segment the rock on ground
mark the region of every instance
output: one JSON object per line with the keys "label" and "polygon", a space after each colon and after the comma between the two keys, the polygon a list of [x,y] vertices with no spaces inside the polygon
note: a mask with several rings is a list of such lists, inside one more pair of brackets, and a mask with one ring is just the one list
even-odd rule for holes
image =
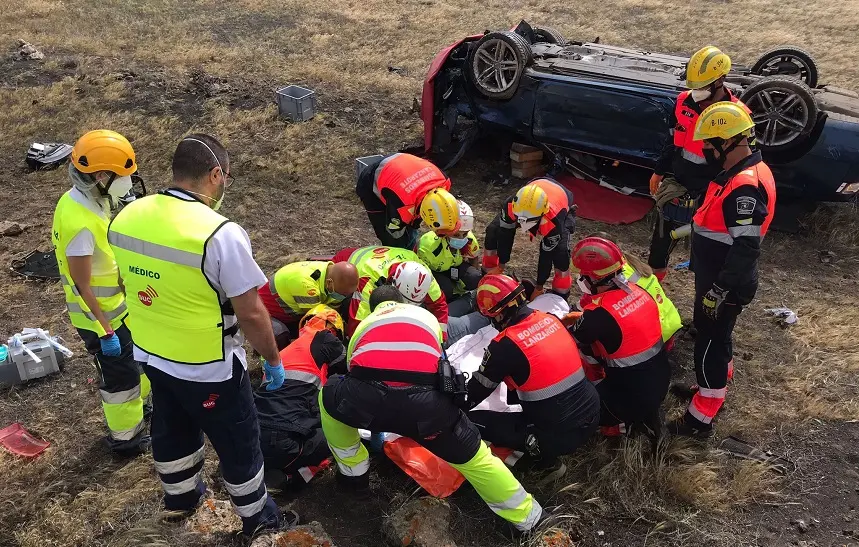
{"label": "rock on ground", "polygon": [[27,225],[16,222],[8,221],[0,221],[0,234],[10,237],[20,235],[27,227]]}
{"label": "rock on ground", "polygon": [[319,522],[313,521],[307,525],[303,525],[295,527],[287,531],[274,534],[269,534],[256,538],[250,545],[250,547],[336,547],[333,541],[328,535]]}
{"label": "rock on ground", "polygon": [[567,532],[556,528],[551,528],[541,533],[538,540],[534,543],[535,547],[575,547],[574,543]]}
{"label": "rock on ground", "polygon": [[40,60],[44,59],[44,54],[31,44],[22,39],[17,39],[17,50],[15,56],[21,60]]}
{"label": "rock on ground", "polygon": [[450,507],[446,501],[431,497],[423,497],[406,503],[383,522],[382,529],[386,541],[393,547],[457,547],[449,535]]}
{"label": "rock on ground", "polygon": [[190,531],[198,533],[205,536],[213,534],[224,533],[232,533],[241,530],[242,526],[241,520],[234,512],[230,502],[226,500],[218,500],[207,498],[200,506],[195,514],[184,522],[184,526]]}

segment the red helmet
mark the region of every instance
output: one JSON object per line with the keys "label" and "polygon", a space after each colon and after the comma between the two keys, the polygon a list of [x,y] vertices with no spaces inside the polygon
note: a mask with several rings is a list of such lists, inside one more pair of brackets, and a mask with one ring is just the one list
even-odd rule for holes
{"label": "red helmet", "polygon": [[476,297],[478,308],[481,314],[488,317],[495,317],[507,307],[517,307],[525,303],[526,299],[524,286],[508,275],[491,274],[483,277],[477,288]]}
{"label": "red helmet", "polygon": [[598,237],[586,237],[577,243],[572,252],[572,272],[594,279],[602,279],[615,274],[623,268],[624,262],[623,255],[619,247],[614,243],[606,239]]}

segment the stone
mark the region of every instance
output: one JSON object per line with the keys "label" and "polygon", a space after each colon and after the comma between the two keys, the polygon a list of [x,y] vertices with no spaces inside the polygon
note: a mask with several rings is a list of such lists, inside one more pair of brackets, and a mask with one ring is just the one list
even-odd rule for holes
{"label": "stone", "polygon": [[528,544],[537,547],[575,547],[574,543],[567,532],[556,528],[550,528],[540,534],[539,538],[534,542]]}
{"label": "stone", "polygon": [[450,535],[450,506],[446,501],[431,497],[424,497],[409,501],[384,520],[382,527],[383,534],[388,544],[393,547],[457,547]]}
{"label": "stone", "polygon": [[17,46],[16,57],[21,60],[41,60],[45,58],[44,54],[31,44],[22,39],[18,39]]}
{"label": "stone", "polygon": [[212,534],[231,533],[241,530],[242,526],[241,520],[235,513],[229,500],[218,500],[211,498],[206,498],[197,510],[195,514],[188,518],[182,525],[189,531],[195,532],[204,536],[211,536]]}
{"label": "stone", "polygon": [[308,524],[295,527],[283,532],[264,534],[254,539],[249,547],[337,547],[319,522],[314,521]]}
{"label": "stone", "polygon": [[7,221],[0,221],[0,232],[3,236],[12,237],[20,235],[28,226],[17,222]]}
{"label": "stone", "polygon": [[799,520],[792,521],[791,524],[795,525],[799,532],[801,533],[805,533],[809,530],[809,525],[802,519],[797,519]]}

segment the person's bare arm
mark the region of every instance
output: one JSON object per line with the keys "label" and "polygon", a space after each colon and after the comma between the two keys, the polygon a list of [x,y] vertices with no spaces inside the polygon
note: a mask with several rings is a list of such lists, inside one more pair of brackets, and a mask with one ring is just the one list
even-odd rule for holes
{"label": "person's bare arm", "polygon": [[254,288],[244,293],[230,299],[242,330],[254,349],[262,355],[270,365],[277,366],[281,363],[279,354],[272,328],[270,316],[258,295],[257,289]]}
{"label": "person's bare arm", "polygon": [[112,330],[111,326],[92,291],[90,280],[92,272],[92,255],[86,256],[68,256],[67,258],[70,274],[74,284],[82,298],[106,332],[110,332]]}

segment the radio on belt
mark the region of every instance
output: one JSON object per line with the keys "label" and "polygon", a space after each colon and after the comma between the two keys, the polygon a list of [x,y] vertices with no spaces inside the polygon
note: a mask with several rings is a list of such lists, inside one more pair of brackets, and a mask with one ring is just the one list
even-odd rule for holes
{"label": "radio on belt", "polygon": [[10,386],[25,383],[31,380],[59,372],[64,365],[65,359],[70,357],[74,354],[62,344],[62,340],[58,337],[51,337],[45,330],[39,329],[24,328],[22,332],[14,335],[8,339],[7,345],[0,345],[0,385]]}

